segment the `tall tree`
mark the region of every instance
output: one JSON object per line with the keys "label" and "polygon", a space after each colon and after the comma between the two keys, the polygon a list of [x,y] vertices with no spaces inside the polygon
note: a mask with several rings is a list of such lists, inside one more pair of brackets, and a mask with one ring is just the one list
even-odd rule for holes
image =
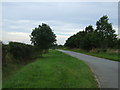
{"label": "tall tree", "polygon": [[94,30],[93,26],[91,25],[87,26],[85,29],[85,33],[86,33],[84,37],[83,44],[83,49],[90,50],[96,48],[98,46],[97,42],[98,40],[96,32]]}
{"label": "tall tree", "polygon": [[112,24],[108,22],[109,18],[108,20],[108,16],[104,16],[99,19],[101,20],[98,20],[96,24],[97,26],[96,30],[95,31],[92,25],[87,26],[84,31],[81,31],[76,34],[72,35],[74,36],[69,37],[65,44],[65,46],[72,48],[81,48],[87,50],[89,50],[97,48],[105,49],[107,48],[111,48],[115,47],[115,42],[116,44],[117,40],[116,36],[115,31],[112,27]]}
{"label": "tall tree", "polygon": [[104,16],[99,19],[101,20],[98,20],[96,24],[97,28],[96,26],[96,30],[98,33],[99,37],[97,37],[101,39],[100,40],[101,46],[100,44],[101,48],[113,47],[113,43],[116,38],[115,30],[113,29],[112,24],[107,21],[109,20],[108,16]]}
{"label": "tall tree", "polygon": [[47,51],[53,44],[54,42],[55,44],[56,38],[56,37],[51,28],[46,24],[42,23],[42,25],[38,25],[38,27],[34,29],[33,30],[30,36],[31,38],[32,44],[34,44],[34,46],[35,46],[41,50],[42,51]]}

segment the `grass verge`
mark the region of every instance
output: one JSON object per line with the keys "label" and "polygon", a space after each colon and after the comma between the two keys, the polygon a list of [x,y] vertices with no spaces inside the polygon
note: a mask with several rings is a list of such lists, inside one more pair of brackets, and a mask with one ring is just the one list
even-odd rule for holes
{"label": "grass verge", "polygon": [[38,60],[34,62],[25,66],[18,71],[8,79],[4,82],[3,83],[3,88],[97,88],[98,86],[98,85],[93,74],[88,66],[82,61],[65,54],[61,52],[54,50],[50,50],[49,53],[44,55],[44,58],[42,58],[36,59]]}
{"label": "grass verge", "polygon": [[65,48],[61,48],[59,49],[72,51],[85,54],[98,57],[108,59],[114,61],[119,61],[120,63],[120,57],[119,59],[120,53],[112,53],[102,52],[96,53],[98,52],[88,52],[84,50],[78,49],[71,49]]}
{"label": "grass verge", "polygon": [[35,52],[35,53],[30,56],[32,57],[28,57],[24,59],[22,59],[22,61],[18,59],[15,59],[9,52],[6,56],[6,63],[2,65],[2,80],[4,81],[14,74],[20,69],[26,65],[30,63],[35,61],[35,59],[40,57],[40,52]]}

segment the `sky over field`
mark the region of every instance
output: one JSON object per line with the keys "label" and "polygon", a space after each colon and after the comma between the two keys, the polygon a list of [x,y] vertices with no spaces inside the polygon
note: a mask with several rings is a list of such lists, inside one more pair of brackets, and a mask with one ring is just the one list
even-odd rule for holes
{"label": "sky over field", "polygon": [[79,31],[82,31],[85,27],[89,25],[93,25],[94,28],[96,28],[96,24],[95,26],[97,20],[104,15],[108,15],[109,19],[109,22],[112,23],[113,27],[117,32],[118,28],[118,7],[118,3],[116,2],[3,2],[2,5],[2,16],[3,14],[2,21],[3,28],[2,33],[2,39],[4,43],[8,43],[10,41],[18,41],[30,44],[30,39],[29,35],[31,34],[32,30],[40,24],[45,23],[49,25],[57,36],[57,43],[60,44],[64,44],[67,38],[76,33]]}

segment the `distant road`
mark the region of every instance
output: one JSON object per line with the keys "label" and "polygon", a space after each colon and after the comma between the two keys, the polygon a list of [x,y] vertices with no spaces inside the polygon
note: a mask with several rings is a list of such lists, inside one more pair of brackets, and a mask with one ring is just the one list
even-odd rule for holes
{"label": "distant road", "polygon": [[74,52],[72,51],[63,50],[57,49],[59,51],[63,52],[79,59],[84,61],[89,65],[96,75],[98,80],[99,80],[100,84],[100,87],[103,88],[118,88],[118,62],[112,61],[109,60],[96,57],[83,54]]}

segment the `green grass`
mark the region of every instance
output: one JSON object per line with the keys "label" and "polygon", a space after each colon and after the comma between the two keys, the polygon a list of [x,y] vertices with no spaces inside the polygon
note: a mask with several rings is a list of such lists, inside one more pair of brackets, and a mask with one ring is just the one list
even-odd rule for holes
{"label": "green grass", "polygon": [[[37,58],[40,57],[40,52],[35,52],[32,56],[25,59],[21,61],[22,60],[16,59],[9,53],[6,55],[6,64],[3,64],[2,67],[2,77],[3,81],[7,79],[15,73],[17,72],[15,71],[17,71],[24,66],[34,61],[36,57]],[[24,61],[24,62],[23,63],[23,61]]]}
{"label": "green grass", "polygon": [[120,53],[112,53],[102,52],[96,53],[98,52],[88,52],[84,50],[80,49],[70,49],[66,48],[62,48],[60,49],[67,50],[77,52],[89,55],[98,57],[108,59],[114,61],[120,61],[120,57],[119,59]]}
{"label": "green grass", "polygon": [[98,86],[98,85],[94,77],[94,75],[91,71],[89,67],[82,61],[65,54],[61,52],[54,50],[50,50],[48,54],[45,54],[43,58],[40,58],[38,59],[34,62],[25,66],[19,70],[13,75],[10,78],[3,82],[3,88],[97,88]]}
{"label": "green grass", "polygon": [[17,71],[25,65],[14,63],[8,63],[10,64],[6,66],[2,66],[5,68],[2,68],[2,77],[3,81],[7,79]]}

